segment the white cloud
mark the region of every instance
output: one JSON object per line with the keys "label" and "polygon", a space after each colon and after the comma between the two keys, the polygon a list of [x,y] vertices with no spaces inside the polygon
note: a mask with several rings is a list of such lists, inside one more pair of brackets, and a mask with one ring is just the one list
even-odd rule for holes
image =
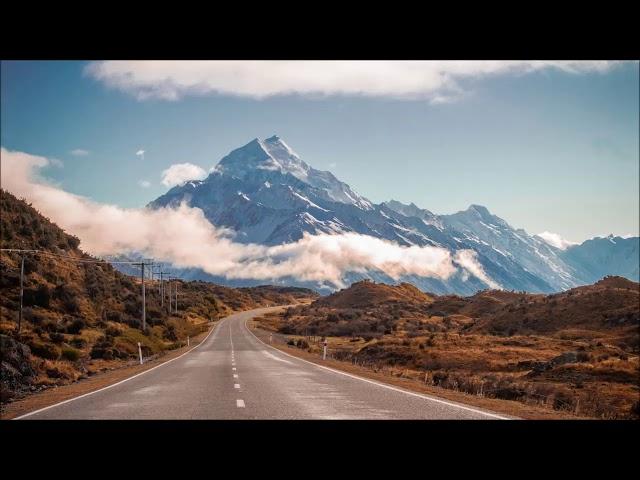
{"label": "white cloud", "polygon": [[538,234],[537,236],[544,240],[547,243],[559,249],[564,250],[572,245],[576,245],[579,243],[577,242],[570,241],[563,238],[558,234],[546,231]]}
{"label": "white cloud", "polygon": [[75,149],[71,151],[70,150],[70,154],[76,156],[85,156],[89,155],[90,152],[88,150],[80,149]]}
{"label": "white cloud", "polygon": [[446,279],[458,271],[458,267],[482,280],[490,286],[494,286],[475,259],[474,252],[458,251],[455,255],[443,248],[427,246],[401,246],[393,242],[355,233],[335,235],[305,235],[300,241],[282,245],[270,246],[234,243],[232,231],[212,225],[201,210],[183,204],[176,208],[148,209],[125,209],[112,205],[98,203],[84,197],[67,192],[38,177],[38,171],[50,163],[47,158],[1,149],[1,162],[4,188],[20,197],[26,198],[36,208],[67,231],[79,237],[85,250],[95,255],[125,254],[135,252],[183,267],[200,268],[213,275],[220,275],[229,278],[248,278],[264,280],[292,277],[305,281],[326,282],[343,288],[343,275],[347,272],[363,272],[372,268],[383,271],[395,279],[410,274]]}
{"label": "white cloud", "polygon": [[128,93],[141,100],[150,99],[176,100],[186,95],[200,95],[215,94],[245,96],[258,99],[278,95],[296,94],[313,96],[338,95],[355,95],[429,100],[434,103],[446,103],[465,95],[460,80],[485,77],[490,75],[521,74],[552,69],[574,74],[606,71],[620,62],[604,61],[261,61],[109,61],[93,62],[85,67],[85,74],[111,87]]}
{"label": "white cloud", "polygon": [[162,172],[162,184],[169,187],[180,185],[190,180],[201,180],[207,177],[207,172],[199,166],[187,162],[187,163],[174,164]]}
{"label": "white cloud", "polygon": [[337,163],[336,162],[332,162],[328,164],[329,168],[335,168],[337,167]]}
{"label": "white cloud", "polygon": [[144,158],[145,150],[139,149],[141,150],[138,150],[135,154],[135,155],[141,157],[144,161]]}
{"label": "white cloud", "polygon": [[481,265],[477,260],[477,253],[472,250],[460,250],[455,253],[453,261],[458,265],[464,268],[466,271],[482,281],[491,288],[496,289],[501,289],[501,286],[487,275]]}
{"label": "white cloud", "polygon": [[151,186],[151,182],[150,182],[146,180],[140,180],[138,183],[139,186],[143,188],[148,188]]}

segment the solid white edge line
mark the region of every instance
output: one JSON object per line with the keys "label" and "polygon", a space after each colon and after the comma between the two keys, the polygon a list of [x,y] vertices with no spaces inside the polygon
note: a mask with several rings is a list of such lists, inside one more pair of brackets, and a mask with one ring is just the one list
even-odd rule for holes
{"label": "solid white edge line", "polygon": [[515,418],[506,417],[480,410],[443,400],[419,393],[409,391],[361,377],[337,370],[294,356],[267,344],[255,335],[247,326],[247,320],[245,320],[244,325],[246,330],[264,345],[290,357],[312,365],[332,372],[359,380],[392,390],[431,401],[466,410],[484,415],[490,417],[503,420],[515,420]]}
{"label": "solid white edge line", "polygon": [[156,366],[132,376],[115,383],[91,392],[86,393],[37,410],[14,418],[11,420],[19,420],[56,407],[97,393],[109,389],[133,379],[172,362],[178,359],[196,349],[205,343],[205,342],[213,332],[218,330],[219,328],[229,317],[226,317],[212,329],[206,337],[197,345],[177,357],[166,361]]}

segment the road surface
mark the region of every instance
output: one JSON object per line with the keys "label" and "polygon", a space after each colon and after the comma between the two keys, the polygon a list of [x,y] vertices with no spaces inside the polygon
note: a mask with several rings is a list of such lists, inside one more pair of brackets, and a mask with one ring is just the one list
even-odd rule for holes
{"label": "road surface", "polygon": [[288,355],[261,342],[246,326],[246,321],[272,309],[264,308],[234,314],[222,320],[203,342],[187,353],[154,368],[106,388],[20,417],[26,419],[497,419],[506,417],[495,413],[411,392],[319,366]]}

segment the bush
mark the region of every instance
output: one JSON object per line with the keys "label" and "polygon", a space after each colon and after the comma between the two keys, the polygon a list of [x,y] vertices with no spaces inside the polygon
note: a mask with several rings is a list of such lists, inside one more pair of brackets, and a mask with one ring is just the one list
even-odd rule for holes
{"label": "bush", "polygon": [[86,327],[86,323],[83,319],[79,318],[75,318],[71,323],[66,326],[66,332],[70,334],[76,334],[80,333],[81,330]]}
{"label": "bush", "polygon": [[308,349],[309,347],[309,345],[307,341],[303,339],[299,339],[296,344],[297,347],[301,349]]}
{"label": "bush", "polygon": [[63,342],[64,340],[64,335],[60,333],[54,332],[53,332],[49,334],[49,339],[50,337],[51,341],[57,344],[59,344]]}
{"label": "bush", "polygon": [[79,359],[80,357],[80,351],[70,347],[64,347],[62,350],[62,358],[69,361],[75,361]]}
{"label": "bush", "polygon": [[33,341],[28,344],[30,348],[32,353],[37,356],[46,359],[53,360],[57,360],[60,356],[60,350],[57,346],[50,344],[46,343],[42,343],[38,341]]}
{"label": "bush", "polygon": [[87,342],[83,339],[79,337],[78,337],[71,340],[70,343],[73,347],[80,348],[81,348],[85,347]]}
{"label": "bush", "polygon": [[577,361],[580,362],[588,362],[590,359],[590,355],[586,352],[582,351],[578,351],[580,352],[577,352]]}
{"label": "bush", "polygon": [[120,330],[114,327],[108,327],[105,331],[106,336],[109,337],[116,337],[120,335]]}
{"label": "bush", "polygon": [[105,316],[107,320],[114,322],[121,323],[122,321],[122,316],[121,312],[115,311],[107,311]]}

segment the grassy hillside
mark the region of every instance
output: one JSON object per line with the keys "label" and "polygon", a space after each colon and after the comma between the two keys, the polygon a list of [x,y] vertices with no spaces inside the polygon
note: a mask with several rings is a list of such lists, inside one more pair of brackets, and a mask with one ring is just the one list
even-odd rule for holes
{"label": "grassy hillside", "polygon": [[267,316],[260,321],[263,327],[287,335],[293,343],[311,352],[320,352],[322,336],[328,336],[331,357],[369,366],[377,371],[382,369],[444,388],[458,390],[477,395],[518,401],[596,418],[637,418],[640,414],[640,285],[620,277],[607,277],[595,284],[552,295],[539,295],[502,291],[484,291],[470,297],[402,294],[413,290],[405,285],[395,286],[362,282],[305,306],[290,308],[281,315]]}
{"label": "grassy hillside", "polygon": [[122,274],[106,263],[90,263],[96,259],[79,250],[79,240],[65,232],[26,203],[0,189],[0,248],[37,249],[44,254],[25,254],[24,315],[21,333],[16,335],[19,304],[20,256],[14,253],[0,252],[0,337],[2,352],[2,402],[38,389],[70,382],[104,369],[115,367],[135,360],[139,341],[145,356],[155,355],[183,345],[187,337],[206,331],[209,322],[233,312],[263,306],[296,303],[300,298],[317,298],[317,293],[305,289],[265,286],[237,289],[201,282],[178,282],[178,314],[170,314],[167,308],[162,308],[157,282],[147,281],[146,309],[147,331],[143,333],[140,328],[142,303],[140,279]]}

